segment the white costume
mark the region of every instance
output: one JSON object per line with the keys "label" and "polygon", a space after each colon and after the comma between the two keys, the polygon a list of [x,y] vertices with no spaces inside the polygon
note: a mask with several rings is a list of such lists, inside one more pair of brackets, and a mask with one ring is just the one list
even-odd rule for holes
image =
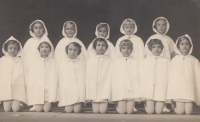
{"label": "white costume", "polygon": [[106,23],[101,23],[97,25],[96,28],[95,35],[97,36],[92,42],[89,46],[87,50],[88,58],[93,57],[96,55],[96,52],[93,48],[93,43],[95,40],[95,39],[99,37],[104,38],[104,37],[99,36],[98,33],[98,28],[97,27],[101,24],[106,24],[108,28],[108,33],[106,38],[105,39],[109,47],[108,51],[112,60],[115,61],[115,49],[112,43],[108,40],[110,33],[110,28],[108,24]]}
{"label": "white costume", "polygon": [[[166,97],[168,81],[169,77],[170,69],[170,60],[164,57],[165,51],[165,50],[163,47],[162,53],[158,56],[154,56],[153,54],[145,59],[144,60],[141,65],[140,74],[140,96],[141,100],[148,100],[161,101],[165,101]],[[149,49],[148,47],[148,51],[151,52]]]}
{"label": "white costume", "polygon": [[176,42],[175,51],[178,55],[173,58],[171,64],[172,62],[172,68],[169,80],[169,83],[167,93],[167,99],[170,100],[185,102],[188,101],[192,102],[196,102],[197,105],[200,105],[200,74],[199,61],[193,56],[191,54],[193,50],[193,46],[191,38],[187,35],[183,35],[186,37],[188,37],[191,44],[192,45],[190,49],[189,54],[185,56],[183,55],[181,55],[180,51],[177,47],[177,44],[180,37],[178,38]]}
{"label": "white costume", "polygon": [[[26,94],[24,77],[23,62],[23,61],[19,56],[23,55],[22,54],[22,47],[20,42],[13,37],[11,37],[3,44],[2,51],[5,56],[1,57],[0,60],[0,101],[11,100],[18,100],[23,102],[26,103]],[[12,57],[4,50],[4,46],[9,40],[13,40],[18,42],[20,45],[20,50],[17,55],[16,57]]]}
{"label": "white costume", "polygon": [[[35,57],[31,63],[32,64],[28,67],[24,67],[26,68],[27,76],[26,80],[27,88],[27,95],[28,105],[43,104],[44,104],[44,101],[52,102],[56,102],[57,101],[57,97],[58,79],[58,67],[56,62],[51,56],[53,52],[53,48],[52,44],[50,44],[51,48],[51,52],[50,52],[48,57],[47,58],[43,58],[40,56],[39,49],[37,52],[37,57]],[[42,42],[46,42],[50,43],[48,41],[44,41]]]}
{"label": "white costume", "polygon": [[[139,98],[139,76],[138,61],[134,60],[133,57],[129,56],[130,57],[123,57],[122,53],[117,55],[121,55],[121,58],[120,58],[114,63],[111,74],[111,90],[112,88],[111,97],[111,102],[123,100],[133,100]],[[134,53],[134,50],[131,52]]]}
{"label": "white costume", "polygon": [[[85,46],[84,45],[80,40],[76,38],[77,32],[77,28],[76,23],[75,23],[72,21],[68,21],[64,23],[62,31],[63,36],[64,36],[58,43],[55,50],[55,58],[58,64],[60,64],[62,60],[65,60],[65,57],[60,57],[67,54],[66,53],[65,48],[68,43],[69,45],[69,41],[75,41],[81,45],[83,54],[86,56],[84,60],[85,61],[87,61],[86,50]],[[70,22],[74,23],[75,27],[75,33],[72,38],[67,37],[66,33],[65,32],[65,23],[67,23]]]}
{"label": "white costume", "polygon": [[[67,54],[66,52],[65,55],[61,55],[63,58],[60,64],[59,65],[59,93],[58,91],[59,97],[59,102],[58,107],[72,105],[76,103],[85,102],[85,75],[86,67],[85,69],[86,64],[84,60],[86,57],[82,51],[84,48],[85,47],[81,47],[81,51],[80,55],[76,58],[74,59],[70,59]],[[73,41],[66,43],[65,47],[68,45]],[[79,45],[81,45],[80,41],[79,43],[78,41]],[[76,39],[75,41],[76,43]]]}
{"label": "white costume", "polygon": [[[145,45],[145,52],[146,56],[145,54],[146,57],[151,56],[153,55],[149,49],[148,51],[148,45],[147,45],[151,39],[157,39],[161,40],[164,46],[165,51],[163,55],[164,57],[169,59],[169,60],[171,59],[171,55],[174,51],[174,41],[168,36],[166,34],[168,31],[170,27],[169,23],[167,19],[163,17],[160,17],[156,18],[153,22],[153,23],[152,27],[154,32],[158,34],[155,34],[150,37],[149,38],[147,41]],[[156,23],[155,23],[158,19],[162,19],[166,20],[167,25],[166,30],[166,31],[163,35],[158,33],[158,32],[154,27]]]}
{"label": "white costume", "polygon": [[102,55],[95,55],[95,56],[90,58],[87,63],[86,78],[86,99],[87,101],[98,102],[107,102],[107,100],[110,100],[111,88],[110,83],[111,85],[111,79],[110,75],[113,62],[111,58],[108,56],[110,55],[107,49],[106,52]]}
{"label": "white costume", "polygon": [[[126,39],[130,40],[133,44],[134,53],[131,54],[131,57],[133,57],[133,59],[139,62],[143,61],[145,55],[144,48],[144,44],[141,38],[135,35],[134,35],[137,31],[137,26],[134,20],[130,19],[125,19],[122,24],[120,30],[120,31],[123,35],[124,33],[125,35],[118,39],[118,40],[115,47],[116,60],[120,58],[121,53],[119,47],[119,46],[121,42],[122,41]],[[132,35],[126,35],[125,31],[124,31],[123,27],[124,23],[126,20],[130,20],[134,22],[135,23],[135,27],[134,31]]]}
{"label": "white costume", "polygon": [[[33,21],[29,27],[30,31],[30,35],[33,37],[31,38],[25,43],[23,51],[24,51],[24,58],[23,56],[24,62],[27,68],[30,65],[31,61],[35,59],[37,56],[38,58],[38,48],[39,44],[43,41],[47,41],[48,43],[52,45],[52,44],[48,37],[46,36],[48,36],[48,32],[44,23],[42,22],[44,21],[39,20],[35,20],[34,23]],[[45,32],[42,37],[38,39],[35,35],[31,30],[31,26],[36,22],[38,22],[42,23],[44,28]],[[55,56],[54,55],[54,47],[50,56],[51,57]]]}

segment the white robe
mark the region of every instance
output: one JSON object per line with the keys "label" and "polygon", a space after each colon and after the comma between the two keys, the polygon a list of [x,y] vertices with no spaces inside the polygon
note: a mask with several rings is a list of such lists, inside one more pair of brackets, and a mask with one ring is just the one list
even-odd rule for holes
{"label": "white robe", "polygon": [[112,70],[111,75],[112,73],[111,78],[112,79],[111,86],[112,91],[111,94],[111,102],[114,101],[127,100],[131,100],[139,98],[139,73],[138,62],[135,60],[129,57],[125,57],[118,59],[114,64]]}
{"label": "white robe", "polygon": [[11,57],[8,53],[4,51],[4,45],[3,46],[3,53],[6,55],[2,57],[0,59],[0,101],[11,100],[17,100],[21,101],[25,103],[27,102],[26,97],[25,81],[24,80],[23,60],[19,57],[18,57],[22,51],[21,43],[14,38],[15,37],[10,37],[4,44],[7,42],[10,40],[14,40],[18,42],[20,45],[21,51],[19,52],[18,53],[16,57]]}
{"label": "white robe", "polygon": [[[170,76],[168,88],[167,93],[167,99],[170,100],[179,100],[184,102],[185,101],[191,101],[196,102],[197,105],[200,105],[200,74],[199,61],[195,57],[191,55],[193,49],[193,45],[191,39],[188,35],[183,35],[189,38],[191,44],[192,44],[189,54],[185,56],[181,54],[178,48],[176,47],[175,46],[175,50],[178,55],[173,58],[172,61],[172,68]],[[178,41],[178,40],[180,37],[177,39],[176,46]]]}
{"label": "white robe", "polygon": [[106,55],[96,55],[96,56],[89,59],[87,63],[86,76],[86,100],[89,101],[91,100],[97,102],[101,102],[106,100],[110,100],[111,88],[110,83],[111,85],[111,80],[110,76],[112,65],[112,61],[110,57]]}

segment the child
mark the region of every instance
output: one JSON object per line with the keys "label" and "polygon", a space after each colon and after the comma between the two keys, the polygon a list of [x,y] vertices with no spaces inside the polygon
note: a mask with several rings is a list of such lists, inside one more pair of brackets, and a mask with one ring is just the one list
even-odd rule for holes
{"label": "child", "polygon": [[[23,53],[24,51],[24,56],[22,57],[24,60],[24,62],[27,68],[28,67],[30,66],[30,62],[36,58],[38,54],[38,45],[44,40],[51,44],[52,46],[52,44],[48,37],[46,36],[48,36],[48,32],[45,25],[43,21],[39,20],[35,20],[34,23],[33,21],[29,27],[30,31],[30,35],[33,37],[31,38],[25,43]],[[48,56],[53,58],[54,54],[54,49],[52,49],[51,51],[52,53]],[[35,111],[35,107],[33,106],[34,107],[29,110],[31,111]]]}
{"label": "child", "polygon": [[74,113],[79,113],[81,110],[81,106],[85,101],[85,60],[83,60],[87,57],[82,53],[83,47],[81,47],[81,43],[76,41],[77,40],[73,41],[73,40],[67,43],[65,50],[66,50],[66,54],[63,56],[65,59],[64,61],[63,59],[59,67],[59,102],[58,106],[60,107],[65,106],[65,110],[67,113],[76,112]]}
{"label": "child", "polygon": [[147,57],[142,63],[141,68],[141,73],[140,91],[140,95],[141,99],[145,101],[145,111],[149,114],[153,114],[155,109],[155,111],[156,115],[161,113],[163,109],[166,96],[167,87],[169,74],[170,68],[170,62],[167,58],[163,57],[163,54],[165,54],[165,49],[161,40],[157,39],[151,39],[147,45],[148,45],[148,50],[151,51],[152,55]]}
{"label": "child", "polygon": [[122,40],[127,39],[129,39],[133,44],[134,53],[131,54],[131,57],[134,57],[132,58],[140,63],[142,61],[143,61],[145,55],[144,50],[144,44],[141,38],[135,35],[134,35],[137,31],[137,26],[134,20],[130,19],[125,19],[122,24],[120,29],[121,33],[126,34],[123,37],[119,38],[117,42],[115,47],[117,48],[115,48],[116,52],[115,50],[116,56],[116,60],[120,58],[121,58],[121,54],[120,51],[119,46]]}
{"label": "child", "polygon": [[[199,63],[198,59],[191,55],[193,48],[193,46],[191,38],[187,34],[178,38],[176,42],[175,51],[178,55],[173,58],[171,64],[172,62],[172,68],[169,80],[169,83],[167,91],[167,98],[168,100],[172,100],[172,109],[173,107],[175,113],[180,114],[190,114],[192,113],[193,105],[194,101],[197,105],[200,105],[200,78],[199,73],[200,75]],[[176,108],[174,105],[176,102]]]}
{"label": "child", "polygon": [[[108,24],[106,23],[101,23],[97,25],[96,28],[95,34],[97,37],[97,38],[99,37],[104,38],[108,44],[109,48],[108,53],[109,51],[110,56],[113,61],[115,60],[115,49],[112,43],[108,40],[107,39],[109,38],[110,32],[110,28]],[[95,56],[96,54],[95,50],[93,48],[93,43],[95,39],[97,39],[95,38],[89,46],[87,50],[88,56],[88,58]]]}
{"label": "child", "polygon": [[80,40],[76,38],[77,32],[77,28],[76,24],[72,21],[68,21],[64,23],[62,33],[64,37],[60,40],[56,47],[55,52],[55,58],[58,64],[59,64],[63,61],[61,60],[65,60],[65,57],[61,57],[65,55],[66,55],[65,48],[66,44],[69,44],[69,41],[74,40],[77,42],[79,42],[81,45],[83,54],[86,56],[84,60],[86,61],[87,60],[87,56],[85,55],[86,53],[86,49],[84,45]]}
{"label": "child", "polygon": [[108,51],[108,45],[105,39],[99,37],[98,39],[97,37],[93,43],[93,47],[96,51],[96,56],[90,58],[87,63],[86,78],[86,99],[87,101],[91,101],[92,103],[93,112],[96,113],[104,113],[107,111],[108,101],[110,98],[110,93],[111,89],[110,82],[111,82],[110,75],[112,64],[112,59],[109,57],[110,55]]}
{"label": "child", "polygon": [[170,26],[168,20],[166,18],[162,17],[160,17],[156,18],[153,22],[153,23],[152,27],[154,32],[158,34],[156,34],[152,35],[147,41],[145,45],[145,51],[146,57],[151,56],[152,56],[152,54],[150,50],[148,49],[148,45],[147,45],[151,39],[155,39],[156,38],[161,40],[163,44],[165,49],[165,53],[162,55],[170,60],[175,56],[174,47],[174,41],[168,36],[166,34],[168,31]]}
{"label": "child", "polygon": [[38,57],[35,57],[30,64],[30,66],[26,68],[27,75],[26,79],[27,89],[27,95],[28,105],[35,105],[35,108],[37,112],[41,112],[44,110],[45,112],[49,112],[51,109],[51,104],[52,102],[56,102],[57,100],[58,74],[58,67],[55,60],[51,57],[53,52],[53,46],[47,41],[43,41],[39,44],[38,49]]}
{"label": "child", "polygon": [[114,63],[112,71],[112,82],[111,87],[112,85],[111,101],[116,102],[118,103],[117,112],[121,114],[125,114],[125,113],[129,114],[133,113],[133,107],[135,106],[135,102],[133,101],[138,101],[139,95],[139,85],[138,62],[132,58],[131,54],[134,53],[133,47],[133,43],[130,40],[126,39],[124,40],[122,40],[119,46],[119,47],[121,54],[121,58],[120,58]]}
{"label": "child", "polygon": [[13,37],[10,37],[3,45],[3,46],[2,50],[5,56],[3,56],[0,60],[0,101],[2,101],[4,106],[4,110],[5,112],[9,112],[12,110],[15,112],[21,111],[23,106],[22,102],[26,103],[26,94],[24,78],[23,63],[22,59],[20,58],[22,51],[22,47],[20,42]]}

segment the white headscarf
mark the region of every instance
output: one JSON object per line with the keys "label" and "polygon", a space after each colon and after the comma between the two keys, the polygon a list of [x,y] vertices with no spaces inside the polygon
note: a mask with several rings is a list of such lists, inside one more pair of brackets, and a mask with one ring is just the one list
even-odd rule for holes
{"label": "white headscarf", "polygon": [[187,37],[189,40],[191,44],[191,46],[190,50],[188,54],[189,55],[192,53],[193,49],[193,44],[190,36],[186,34],[184,35],[179,37],[176,41],[175,47],[173,48],[175,48],[175,52],[180,55],[181,55],[181,53],[177,46],[178,42],[178,40],[182,37]]}
{"label": "white headscarf", "polygon": [[126,35],[126,34],[123,28],[124,24],[124,22],[128,20],[133,21],[135,26],[134,29],[133,36],[137,31],[138,29],[136,24],[134,20],[129,18],[127,19],[125,19],[122,24],[120,28],[120,31],[121,33]]}
{"label": "white headscarf", "polygon": [[64,37],[68,38],[65,32],[65,24],[72,22],[74,24],[75,28],[75,32],[72,38],[75,38],[77,34],[77,27],[75,22],[71,21],[66,21],[63,25],[62,33]]}
{"label": "white headscarf", "polygon": [[[20,47],[20,51],[18,53],[16,57],[21,56],[22,56],[22,51],[23,53],[21,43],[16,39],[12,36],[5,42],[4,43],[2,47],[2,50],[3,54],[7,55],[8,53],[4,50],[4,46],[8,41],[13,40],[19,43]],[[18,50],[19,50],[19,49],[18,48]]]}
{"label": "white headscarf", "polygon": [[[98,34],[98,26],[103,25],[101,24],[106,24],[108,28],[108,29],[107,32],[108,30],[107,37],[105,39],[107,40],[109,38],[110,32],[110,28],[108,24],[106,23],[99,23],[96,27],[95,35],[98,37],[100,37]],[[102,38],[104,38],[103,36]]]}
{"label": "white headscarf", "polygon": [[48,36],[48,32],[46,27],[43,21],[41,20],[35,20],[35,21],[31,23],[29,27],[30,31],[30,35],[35,38],[37,37],[35,35],[31,30],[32,25],[36,22],[38,22],[42,23],[45,31],[43,35],[42,34],[42,38],[44,36]]}
{"label": "white headscarf", "polygon": [[166,21],[167,25],[166,31],[165,31],[164,35],[167,33],[170,27],[168,20],[164,17],[160,17],[156,18],[153,22],[153,23],[152,27],[154,32],[158,34],[159,34],[155,27],[156,25],[156,21],[159,19],[164,19]]}

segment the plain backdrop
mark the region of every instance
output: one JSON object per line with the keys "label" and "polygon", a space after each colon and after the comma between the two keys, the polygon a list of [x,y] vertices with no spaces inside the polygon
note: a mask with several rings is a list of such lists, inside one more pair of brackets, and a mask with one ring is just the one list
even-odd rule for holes
{"label": "plain backdrop", "polygon": [[[137,36],[141,37],[144,42],[144,44],[151,35],[155,34],[152,29],[153,20],[160,16],[166,17],[170,24],[170,28],[167,34],[175,41],[180,36],[187,34],[191,36],[194,45],[194,49],[192,54],[200,60],[200,42],[200,10],[197,3],[200,3],[198,0],[0,0],[0,46],[2,47],[3,43],[11,36],[14,36],[16,38],[24,45],[27,40],[31,37],[29,33],[29,26],[34,20],[39,19],[45,22],[48,32],[48,36],[52,42],[55,47],[59,41],[63,37],[62,34],[63,23],[70,20],[75,22],[77,24],[78,30],[77,38],[81,40],[85,44],[86,48],[96,36],[95,35],[95,31],[96,25],[102,22],[108,23],[110,25],[111,31],[109,40],[115,45],[118,38],[124,35],[120,33],[120,27],[124,19],[129,18],[134,19],[138,27]],[[4,56],[2,52],[0,52],[0,56]]]}

